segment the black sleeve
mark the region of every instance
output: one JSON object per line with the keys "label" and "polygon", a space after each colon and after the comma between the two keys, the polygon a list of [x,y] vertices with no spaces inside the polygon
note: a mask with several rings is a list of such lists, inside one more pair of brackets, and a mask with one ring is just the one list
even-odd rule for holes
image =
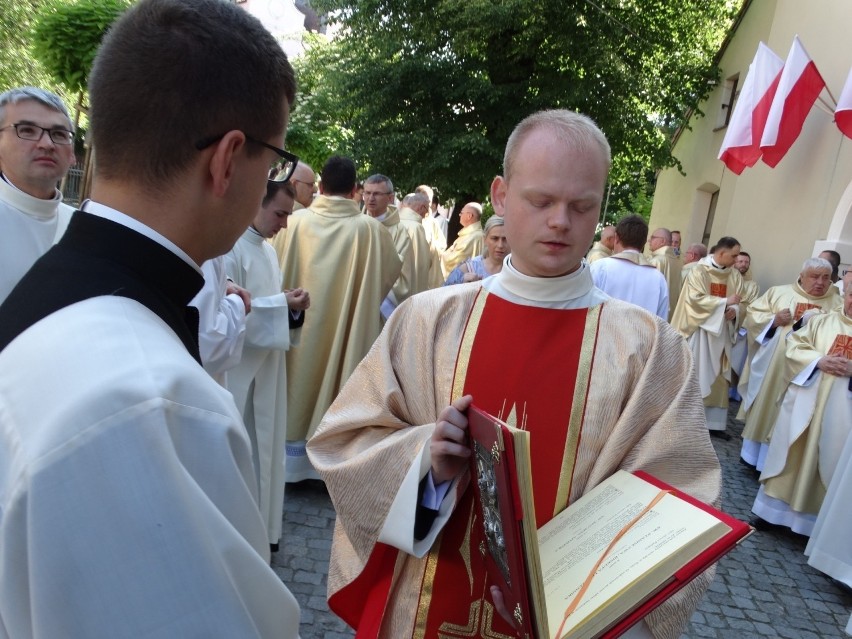
{"label": "black sleeve", "polygon": [[418,488],[417,507],[415,516],[414,535],[415,540],[420,541],[424,539],[429,533],[439,511],[428,508],[422,505],[422,502],[428,476],[426,476],[421,481]]}
{"label": "black sleeve", "polygon": [[301,328],[304,322],[306,311],[289,311],[288,315],[289,323],[289,328],[294,329]]}

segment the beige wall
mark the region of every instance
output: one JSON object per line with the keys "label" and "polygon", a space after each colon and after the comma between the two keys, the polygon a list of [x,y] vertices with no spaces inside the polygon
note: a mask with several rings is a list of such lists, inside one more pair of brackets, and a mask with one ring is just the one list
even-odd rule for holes
{"label": "beige wall", "polygon": [[[802,134],[776,168],[771,169],[760,161],[737,177],[717,157],[726,130],[715,130],[721,108],[725,80],[738,72],[741,87],[760,40],[784,60],[797,33],[835,98],[839,96],[852,64],[852,39],[848,35],[848,25],[852,23],[852,3],[848,0],[819,0],[805,3],[798,0],[753,0],[721,60],[722,80],[702,108],[707,116],[691,120],[692,130],[685,130],[675,145],[674,154],[682,163],[685,176],[674,169],[663,170],[658,178],[651,218],[651,228],[662,226],[683,231],[683,244],[701,241],[711,193],[719,191],[709,242],[725,235],[735,236],[752,256],[753,273],[764,291],[768,286],[794,281],[803,260],[827,248],[837,249],[847,264],[852,261],[852,140],[842,135],[833,122],[833,115],[815,105],[805,123]],[[820,97],[833,104],[825,90]]]}

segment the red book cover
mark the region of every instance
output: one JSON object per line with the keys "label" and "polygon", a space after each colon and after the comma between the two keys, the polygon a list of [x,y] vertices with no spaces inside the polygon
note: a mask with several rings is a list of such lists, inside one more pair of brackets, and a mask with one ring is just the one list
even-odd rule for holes
{"label": "red book cover", "polygon": [[489,576],[502,590],[507,607],[523,627],[527,637],[535,637],[531,624],[533,618],[525,564],[524,545],[521,527],[523,515],[523,508],[517,488],[517,477],[513,439],[508,429],[493,417],[472,406],[468,411],[468,426],[473,454],[471,458],[473,486],[477,510],[481,515],[486,547],[478,549],[484,556]]}
{"label": "red book cover", "polygon": [[[468,413],[469,430],[472,450],[471,462],[472,482],[477,507],[484,530],[485,541],[480,549],[485,559],[489,577],[501,588],[507,605],[523,628],[524,636],[545,639],[537,629],[546,625],[533,618],[535,607],[532,601],[533,586],[529,583],[530,575],[527,564],[532,554],[523,534],[522,520],[525,515],[517,478],[517,469],[512,432],[502,422],[472,406]],[[659,488],[672,492],[674,496],[712,515],[730,528],[729,532],[679,569],[651,595],[598,636],[613,639],[621,635],[732,549],[752,531],[750,526],[678,490],[642,471],[635,471],[634,475]],[[531,504],[525,516],[535,519]]]}

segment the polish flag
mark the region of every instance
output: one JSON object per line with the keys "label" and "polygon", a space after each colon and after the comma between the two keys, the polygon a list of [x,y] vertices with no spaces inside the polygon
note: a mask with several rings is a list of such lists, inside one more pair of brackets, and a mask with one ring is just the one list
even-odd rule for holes
{"label": "polish flag", "polygon": [[847,79],[839,99],[835,113],[835,120],[836,124],[843,134],[852,139],[852,70]]}
{"label": "polish flag", "polygon": [[762,160],[771,167],[775,167],[784,156],[800,134],[805,120],[814,103],[825,86],[824,81],[796,35],[785,64],[761,140]]}
{"label": "polish flag", "polygon": [[760,42],[754,59],[750,66],[729,122],[718,158],[735,174],[740,175],[746,166],[752,167],[761,156],[760,142],[773,99],[777,89],[784,63],[768,46]]}

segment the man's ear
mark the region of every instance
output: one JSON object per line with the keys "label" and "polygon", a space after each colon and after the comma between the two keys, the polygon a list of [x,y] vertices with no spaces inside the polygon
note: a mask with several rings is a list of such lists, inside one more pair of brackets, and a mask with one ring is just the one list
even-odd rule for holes
{"label": "man's ear", "polygon": [[225,134],[214,147],[208,163],[208,168],[213,188],[214,196],[223,197],[229,188],[235,169],[234,156],[244,147],[246,140],[244,133],[238,130],[232,130]]}
{"label": "man's ear", "polygon": [[494,178],[491,187],[491,199],[495,214],[500,217],[503,217],[505,213],[506,185],[505,180],[501,175]]}

